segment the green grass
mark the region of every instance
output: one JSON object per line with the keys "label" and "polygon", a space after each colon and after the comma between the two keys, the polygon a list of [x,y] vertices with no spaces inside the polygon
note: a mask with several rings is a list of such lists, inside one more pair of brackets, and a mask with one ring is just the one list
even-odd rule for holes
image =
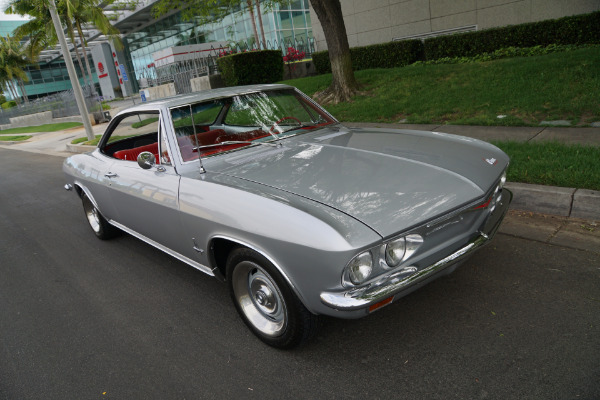
{"label": "green grass", "polygon": [[510,155],[511,161],[507,177],[508,181],[566,187],[581,188],[593,190],[600,190],[600,148],[576,145],[567,145],[554,142],[524,143],[514,142],[491,142]]}
{"label": "green grass", "polygon": [[30,139],[33,136],[29,135],[22,135],[12,136],[0,135],[0,141],[22,141]]}
{"label": "green grass", "polygon": [[[103,135],[95,135],[95,139],[94,139],[90,141],[86,138],[88,137],[77,138],[71,141],[71,144],[76,144],[89,145],[96,146],[99,142],[102,136]],[[110,143],[123,139],[135,136],[138,136],[136,135],[122,135],[124,136],[114,135],[116,136],[111,136],[111,137],[108,142]]]}
{"label": "green grass", "polygon": [[[600,117],[600,47],[595,46],[576,50],[530,57],[522,57],[464,64],[414,65],[401,68],[357,71],[355,75],[362,87],[362,93],[356,96],[352,102],[330,105],[326,107],[339,121],[366,122],[395,122],[406,119],[407,123],[524,126],[537,125],[544,120],[566,119],[582,125],[589,124]],[[283,82],[297,87],[309,95],[328,87],[331,82],[331,73]],[[507,115],[500,120],[497,115]]]}
{"label": "green grass", "polygon": [[138,122],[131,124],[132,128],[139,128],[150,124],[158,121],[160,119],[157,117],[151,117],[153,118],[148,118]]}
{"label": "green grass", "polygon": [[7,130],[0,130],[0,134],[19,134],[23,133],[46,132],[51,132],[82,126],[82,123],[78,122],[62,122],[64,123],[43,124],[43,125],[24,127],[5,129]]}

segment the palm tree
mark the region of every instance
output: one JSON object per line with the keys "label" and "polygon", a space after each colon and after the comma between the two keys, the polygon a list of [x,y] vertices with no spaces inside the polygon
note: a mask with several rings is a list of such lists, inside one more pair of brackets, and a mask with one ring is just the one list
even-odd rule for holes
{"label": "palm tree", "polygon": [[17,102],[19,97],[14,82],[16,80],[26,103],[28,99],[25,88],[24,81],[28,81],[28,77],[24,70],[26,66],[32,63],[27,55],[27,51],[21,43],[13,37],[9,35],[5,37],[0,37],[0,67],[1,73],[0,78],[11,92]]}
{"label": "palm tree", "polygon": [[79,0],[70,10],[67,15],[68,20],[72,19],[79,36],[82,46],[83,56],[88,73],[92,84],[92,88],[95,94],[95,89],[93,85],[92,74],[86,50],[87,42],[82,27],[85,24],[91,24],[103,34],[111,39],[118,49],[122,47],[122,43],[120,38],[118,29],[113,26],[100,5],[101,4],[105,7],[115,2],[115,0],[107,0],[103,1],[95,0]]}
{"label": "palm tree", "polygon": [[[121,42],[118,36],[119,32],[110,22],[100,5],[105,6],[111,4],[116,0],[99,1],[101,0],[60,0],[57,5],[58,12],[65,23],[68,35],[75,48],[75,53],[84,81],[94,89],[92,75],[85,47],[87,43],[82,26],[86,24],[92,24],[102,33],[113,39],[116,47],[121,47]],[[15,33],[19,37],[28,37],[30,41],[30,49],[38,52],[57,43],[56,35],[48,8],[45,0],[11,0],[5,13],[10,14],[29,15],[35,18],[16,28]],[[82,49],[83,58],[80,54],[75,37],[76,29]],[[85,70],[82,57],[85,62]]]}

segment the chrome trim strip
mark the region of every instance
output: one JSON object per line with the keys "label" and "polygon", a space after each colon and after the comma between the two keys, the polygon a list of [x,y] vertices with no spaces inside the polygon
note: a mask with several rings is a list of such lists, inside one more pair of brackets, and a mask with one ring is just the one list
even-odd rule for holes
{"label": "chrome trim strip", "polygon": [[432,265],[418,271],[412,266],[403,268],[399,271],[395,271],[384,276],[377,281],[365,287],[342,292],[322,292],[320,296],[322,302],[326,305],[338,310],[348,311],[363,308],[376,303],[397,293],[411,286],[460,261],[470,255],[489,240],[484,237],[479,235],[467,245],[450,255]]}
{"label": "chrome trim strip", "polygon": [[107,221],[112,225],[141,240],[145,242],[175,258],[203,272],[210,276],[215,276],[211,269],[180,254],[152,240],[113,220]]}
{"label": "chrome trim strip", "polygon": [[392,271],[382,276],[376,281],[365,286],[339,292],[322,292],[320,296],[321,300],[324,304],[337,310],[348,311],[364,308],[390,297],[418,283],[467,258],[480,247],[489,242],[496,232],[507,211],[512,198],[512,193],[506,189],[508,201],[500,202],[498,212],[490,214],[477,231],[477,235],[472,238],[467,245],[433,264],[417,271],[415,267],[411,266]]}

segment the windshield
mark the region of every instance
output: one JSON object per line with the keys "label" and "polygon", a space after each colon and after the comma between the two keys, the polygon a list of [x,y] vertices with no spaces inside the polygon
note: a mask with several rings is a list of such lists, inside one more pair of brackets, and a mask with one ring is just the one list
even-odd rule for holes
{"label": "windshield", "polygon": [[186,161],[197,159],[199,155],[206,157],[252,145],[274,141],[288,136],[300,134],[335,122],[328,114],[293,89],[284,89],[244,94],[201,102],[171,109],[172,120],[182,158]]}

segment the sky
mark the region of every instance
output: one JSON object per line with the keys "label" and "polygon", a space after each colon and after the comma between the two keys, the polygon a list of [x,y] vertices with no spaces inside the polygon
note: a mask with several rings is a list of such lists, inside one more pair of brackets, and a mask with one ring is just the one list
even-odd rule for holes
{"label": "sky", "polygon": [[22,20],[26,20],[28,19],[18,15],[10,15],[4,14],[4,11],[7,6],[9,2],[9,0],[0,0],[0,21],[5,21]]}

